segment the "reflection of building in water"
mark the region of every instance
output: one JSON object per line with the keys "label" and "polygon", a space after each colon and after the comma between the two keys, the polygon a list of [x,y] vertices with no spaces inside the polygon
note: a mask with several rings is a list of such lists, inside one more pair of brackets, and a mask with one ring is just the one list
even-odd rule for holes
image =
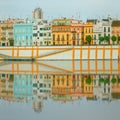
{"label": "reflection of building in water", "polygon": [[96,99],[111,100],[111,88],[110,75],[94,75],[94,95]]}
{"label": "reflection of building in water", "polygon": [[76,74],[72,75],[72,88],[71,93],[72,99],[79,99],[82,95],[83,97],[83,91],[82,84],[83,86],[82,79],[81,75],[78,74],[74,75]]}
{"label": "reflection of building in water", "polygon": [[64,101],[64,102],[67,101],[72,101],[74,99],[78,99],[82,94],[82,90],[80,76],[78,75],[74,75],[70,74],[68,75],[53,75],[53,79],[52,94],[52,98],[53,100]]}
{"label": "reflection of building in water", "polygon": [[114,81],[111,82],[113,82],[112,87],[112,98],[115,99],[120,99],[120,75],[116,76],[115,75],[112,79],[112,81],[114,77],[115,78]]}
{"label": "reflection of building in water", "polygon": [[57,100],[60,101],[58,100],[63,101],[71,101],[72,99],[71,95],[72,85],[72,75],[53,75],[53,79],[52,92],[52,98],[53,100]]}
{"label": "reflection of building in water", "polygon": [[35,96],[36,99],[35,100],[33,103],[33,108],[35,112],[42,112],[43,106],[44,108],[44,103],[45,97],[41,96]]}
{"label": "reflection of building in water", "polygon": [[6,99],[11,101],[13,98],[13,87],[14,75],[8,74],[0,74],[0,98]]}
{"label": "reflection of building in water", "polygon": [[32,84],[32,79],[33,81],[32,75],[26,74],[20,75],[22,74],[17,74],[15,75],[14,76],[14,97],[17,98],[25,98],[27,100],[32,98],[33,93]]}
{"label": "reflection of building in water", "polygon": [[82,84],[83,92],[83,96],[84,96],[88,99],[93,99],[93,76],[91,75],[81,75],[82,79]]}
{"label": "reflection of building in water", "polygon": [[51,95],[52,79],[52,76],[47,74],[43,75],[45,74],[42,74],[38,75],[33,75],[34,77],[33,84],[33,88],[34,98],[33,107],[36,112],[41,112],[44,105],[44,99],[45,101],[48,97],[49,96]]}

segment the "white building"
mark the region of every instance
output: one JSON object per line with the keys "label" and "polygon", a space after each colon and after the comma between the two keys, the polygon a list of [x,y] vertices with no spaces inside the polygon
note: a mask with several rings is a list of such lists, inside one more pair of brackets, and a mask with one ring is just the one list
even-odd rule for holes
{"label": "white building", "polygon": [[[104,37],[107,36],[111,37],[111,34],[112,30],[111,29],[112,19],[108,17],[107,19],[97,20],[92,20],[95,21],[94,24],[93,28],[93,32],[94,36],[93,34],[94,38],[94,44],[99,44],[99,38],[100,36]],[[105,41],[100,44],[107,44],[107,42]]]}
{"label": "white building", "polygon": [[38,75],[37,74],[33,76],[35,77],[32,79],[34,79],[33,82],[33,94],[39,96],[37,95],[46,96],[51,95],[52,88],[52,84],[51,75],[44,74],[46,75],[42,74]]}
{"label": "white building", "polygon": [[93,87],[94,85],[93,89],[94,95],[96,99],[106,100],[110,101],[112,99],[111,96],[111,90],[112,92],[111,88],[112,90],[111,86],[111,82],[107,84],[103,83],[105,82],[100,82],[100,78],[103,78],[104,80],[109,78],[109,79],[111,78],[107,75],[94,75],[94,83]]}
{"label": "white building", "polygon": [[33,25],[33,42],[34,46],[46,46],[51,45],[52,39],[52,29],[51,31],[52,27],[51,29],[51,24],[46,21],[47,20],[41,20],[39,19],[35,21]]}
{"label": "white building", "polygon": [[41,8],[36,8],[32,13],[32,17],[36,19],[43,19],[43,12]]}

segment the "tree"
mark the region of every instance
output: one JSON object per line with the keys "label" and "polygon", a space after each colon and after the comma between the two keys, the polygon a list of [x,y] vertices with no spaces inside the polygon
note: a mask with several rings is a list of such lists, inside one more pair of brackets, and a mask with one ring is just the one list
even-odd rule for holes
{"label": "tree", "polygon": [[86,35],[86,40],[89,44],[90,45],[92,38],[89,34],[87,37]]}
{"label": "tree", "polygon": [[118,36],[118,41],[120,44],[120,36]]}
{"label": "tree", "polygon": [[109,79],[105,79],[104,82],[105,84],[109,84],[110,82],[110,80]]}
{"label": "tree", "polygon": [[117,39],[116,36],[112,36],[111,38],[113,43],[114,45],[114,43]]}
{"label": "tree", "polygon": [[102,44],[100,43],[104,41],[104,38],[105,37],[101,36],[99,38],[99,43]]}
{"label": "tree", "polygon": [[118,83],[120,83],[120,78],[118,78]]}
{"label": "tree", "polygon": [[102,78],[100,78],[99,81],[100,83],[104,83],[104,79]]}
{"label": "tree", "polygon": [[86,84],[89,84],[90,86],[91,82],[92,82],[90,77],[89,76],[86,80]]}
{"label": "tree", "polygon": [[117,80],[116,79],[114,76],[111,81],[114,85],[115,84]]}
{"label": "tree", "polygon": [[109,36],[105,36],[105,40],[109,43],[107,44],[110,44],[110,37]]}

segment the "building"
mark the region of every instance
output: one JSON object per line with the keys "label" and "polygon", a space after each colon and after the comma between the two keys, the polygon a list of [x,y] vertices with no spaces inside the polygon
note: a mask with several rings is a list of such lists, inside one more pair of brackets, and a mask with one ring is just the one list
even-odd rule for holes
{"label": "building", "polygon": [[93,44],[93,23],[91,22],[87,22],[83,24],[83,39],[82,44],[88,44],[87,40],[86,39],[87,36],[91,36],[91,44]]}
{"label": "building", "polygon": [[52,21],[52,34],[53,36],[52,41],[53,45],[80,45],[82,40],[83,25],[82,25],[81,21],[72,19],[61,18],[63,19],[57,19]]}
{"label": "building", "polygon": [[[93,81],[94,87],[93,86],[94,95],[95,99],[98,99],[111,101],[111,92],[112,90],[111,85],[111,81],[110,83],[111,79],[111,76],[109,75],[93,75],[94,83]],[[106,81],[108,82],[105,82]]]}
{"label": "building", "polygon": [[18,74],[14,75],[14,97],[17,98],[22,99],[23,98],[27,100],[31,100],[32,99],[33,91],[32,84],[33,86],[32,82],[33,78],[32,75],[28,74],[27,75],[25,74]]}
{"label": "building", "polygon": [[35,112],[41,112],[44,106],[44,101],[47,100],[48,97],[51,96],[52,88],[52,76],[47,74],[36,74],[34,75],[33,76],[33,95],[34,97],[33,108]]}
{"label": "building", "polygon": [[1,21],[0,24],[0,46],[13,46],[14,42],[13,35],[13,26],[14,22],[12,21],[7,20],[5,21]]}
{"label": "building", "polygon": [[0,97],[7,100],[13,100],[14,99],[13,96],[13,90],[14,92],[13,85],[14,79],[14,75],[10,74],[0,74]]}
{"label": "building", "polygon": [[38,75],[37,74],[33,76],[34,80],[33,81],[33,91],[34,95],[38,95],[36,96],[41,95],[45,96],[44,95],[46,96],[51,94],[52,90],[52,80],[51,75],[46,74],[42,74]]}
{"label": "building", "polygon": [[32,17],[36,19],[43,19],[43,12],[41,8],[36,8],[32,13]]}
{"label": "building", "polygon": [[58,101],[66,102],[67,101],[72,101],[71,90],[72,92],[72,75],[53,75],[53,80],[52,84],[53,82],[52,87],[52,99]]}
{"label": "building", "polygon": [[[110,36],[116,36],[116,37],[120,36],[120,20],[115,20],[113,21],[112,22],[112,26],[111,24],[112,28],[112,35]],[[116,42],[117,44],[117,39]]]}
{"label": "building", "polygon": [[[106,37],[107,36],[111,38],[111,27],[112,19],[110,18],[106,18],[108,19],[102,19],[102,35],[100,36]],[[111,42],[104,41],[104,44],[109,44]]]}
{"label": "building", "polygon": [[31,22],[23,22],[21,23],[15,23],[14,26],[14,46],[33,46],[33,26]]}
{"label": "building", "polygon": [[113,101],[114,100],[120,100],[120,75],[115,75],[110,77],[112,78],[110,79],[115,78],[116,82],[115,80],[115,83],[112,83],[111,88],[112,88],[111,92]]}
{"label": "building", "polygon": [[93,76],[91,75],[82,75],[81,78],[82,82],[81,80],[82,90],[83,96],[87,98],[88,99],[93,99],[94,98],[93,89]]}
{"label": "building", "polygon": [[41,20],[37,19],[34,21],[33,28],[33,42],[34,46],[47,46],[53,44],[51,43],[52,41],[52,35],[51,24],[47,22],[49,21],[45,20]]}

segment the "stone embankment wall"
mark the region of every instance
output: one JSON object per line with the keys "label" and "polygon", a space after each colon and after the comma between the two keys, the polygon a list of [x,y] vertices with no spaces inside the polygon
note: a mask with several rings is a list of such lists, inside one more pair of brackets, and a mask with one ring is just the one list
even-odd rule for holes
{"label": "stone embankment wall", "polygon": [[116,59],[120,58],[120,46],[116,46],[118,45],[114,46],[74,46],[76,47],[70,46],[57,46],[39,47],[0,47],[0,59],[25,59],[34,58],[36,60],[89,60],[87,59],[94,60],[99,60]]}

